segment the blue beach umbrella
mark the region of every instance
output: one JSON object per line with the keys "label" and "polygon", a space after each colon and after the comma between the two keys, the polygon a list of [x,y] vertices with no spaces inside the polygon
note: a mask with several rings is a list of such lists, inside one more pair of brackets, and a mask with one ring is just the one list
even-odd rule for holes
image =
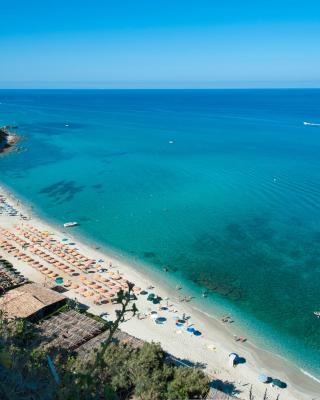
{"label": "blue beach umbrella", "polygon": [[272,382],[272,384],[280,388],[286,388],[287,386],[287,384],[278,379],[273,379]]}
{"label": "blue beach umbrella", "polygon": [[263,383],[267,383],[269,379],[270,378],[266,375],[264,374],[260,374],[262,375],[259,375],[258,380]]}
{"label": "blue beach umbrella", "polygon": [[192,327],[188,327],[187,330],[188,332],[193,333],[194,333],[195,329]]}
{"label": "blue beach umbrella", "polygon": [[201,336],[202,334],[200,331],[196,330],[194,330],[193,334],[196,336]]}

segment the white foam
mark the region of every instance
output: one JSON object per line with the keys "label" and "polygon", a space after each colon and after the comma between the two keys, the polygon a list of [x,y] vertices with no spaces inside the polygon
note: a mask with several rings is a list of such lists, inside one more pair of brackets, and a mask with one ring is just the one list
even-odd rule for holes
{"label": "white foam", "polygon": [[319,383],[320,383],[320,379],[317,378],[313,376],[313,375],[302,369],[299,370],[305,375],[309,377],[315,381]]}

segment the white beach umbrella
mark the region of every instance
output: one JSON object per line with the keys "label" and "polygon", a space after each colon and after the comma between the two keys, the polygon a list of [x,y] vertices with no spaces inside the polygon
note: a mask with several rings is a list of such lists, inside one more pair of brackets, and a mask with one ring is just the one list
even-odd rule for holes
{"label": "white beach umbrella", "polygon": [[233,367],[235,365],[235,361],[238,357],[239,356],[235,353],[231,353],[230,355],[229,353],[229,365]]}

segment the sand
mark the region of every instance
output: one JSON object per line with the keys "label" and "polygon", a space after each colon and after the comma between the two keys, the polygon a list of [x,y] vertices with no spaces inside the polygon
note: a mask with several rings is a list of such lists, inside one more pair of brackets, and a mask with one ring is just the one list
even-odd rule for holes
{"label": "sand", "polygon": [[[39,218],[25,205],[4,188],[0,188],[0,194],[5,195],[9,204],[28,217],[28,221],[22,220],[20,216],[0,215],[0,228],[5,228],[15,232],[17,226],[27,223],[41,230],[52,232],[58,240],[67,237],[72,241],[76,242],[76,247],[83,254],[93,259],[103,259],[106,269],[112,262],[112,271],[119,271],[121,275],[139,287],[145,289],[152,286],[153,290],[148,290],[162,297],[161,306],[169,305],[168,310],[159,310],[159,305],[155,305],[147,301],[145,296],[139,295],[136,303],[141,316],[146,315],[143,319],[135,317],[121,325],[121,329],[142,340],[159,342],[165,350],[186,364],[192,363],[203,367],[208,374],[212,377],[212,381],[222,381],[226,390],[232,388],[235,395],[241,399],[249,399],[248,395],[251,385],[256,399],[262,399],[267,387],[269,399],[275,399],[279,393],[281,400],[289,400],[320,399],[320,382],[306,375],[292,364],[277,355],[259,348],[249,341],[244,343],[236,342],[234,338],[235,325],[221,323],[220,316],[215,317],[207,315],[194,307],[192,302],[179,302],[179,291],[173,291],[159,284],[157,279],[141,273],[135,267],[113,255],[97,250],[73,235],[71,228],[66,235],[65,229],[54,226]],[[30,280],[41,283],[49,287],[54,283],[44,278],[42,274],[22,261],[17,259],[0,249],[0,255],[8,259]],[[99,315],[106,312],[112,316],[116,307],[110,304],[102,305],[95,305],[92,300],[86,299],[70,289],[65,295],[88,306],[90,312]],[[288,386],[285,390],[258,382],[258,376],[263,373],[286,382]],[[187,322],[201,332],[202,336],[196,336],[186,331],[186,327],[176,327],[174,317],[180,317],[184,314],[191,317]],[[235,368],[229,366],[228,357],[231,352],[235,352],[245,359],[245,363],[239,365]],[[155,311],[167,320],[162,324],[155,324],[150,315],[150,311]]]}

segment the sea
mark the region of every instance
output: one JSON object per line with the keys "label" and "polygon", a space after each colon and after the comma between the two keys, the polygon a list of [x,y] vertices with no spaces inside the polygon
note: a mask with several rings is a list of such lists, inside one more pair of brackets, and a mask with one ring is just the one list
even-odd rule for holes
{"label": "sea", "polygon": [[320,320],[313,313],[320,309],[320,125],[320,90],[270,90],[0,90],[0,125],[16,125],[18,132],[23,138],[17,151],[0,158],[0,181],[31,204],[39,214],[60,225],[68,220],[81,223],[72,232],[108,248],[128,260],[132,260],[136,268],[158,276],[173,287],[181,285],[185,294],[190,293],[195,296],[198,307],[208,314],[229,312],[253,342],[288,359],[301,369],[319,379],[320,373]]}

